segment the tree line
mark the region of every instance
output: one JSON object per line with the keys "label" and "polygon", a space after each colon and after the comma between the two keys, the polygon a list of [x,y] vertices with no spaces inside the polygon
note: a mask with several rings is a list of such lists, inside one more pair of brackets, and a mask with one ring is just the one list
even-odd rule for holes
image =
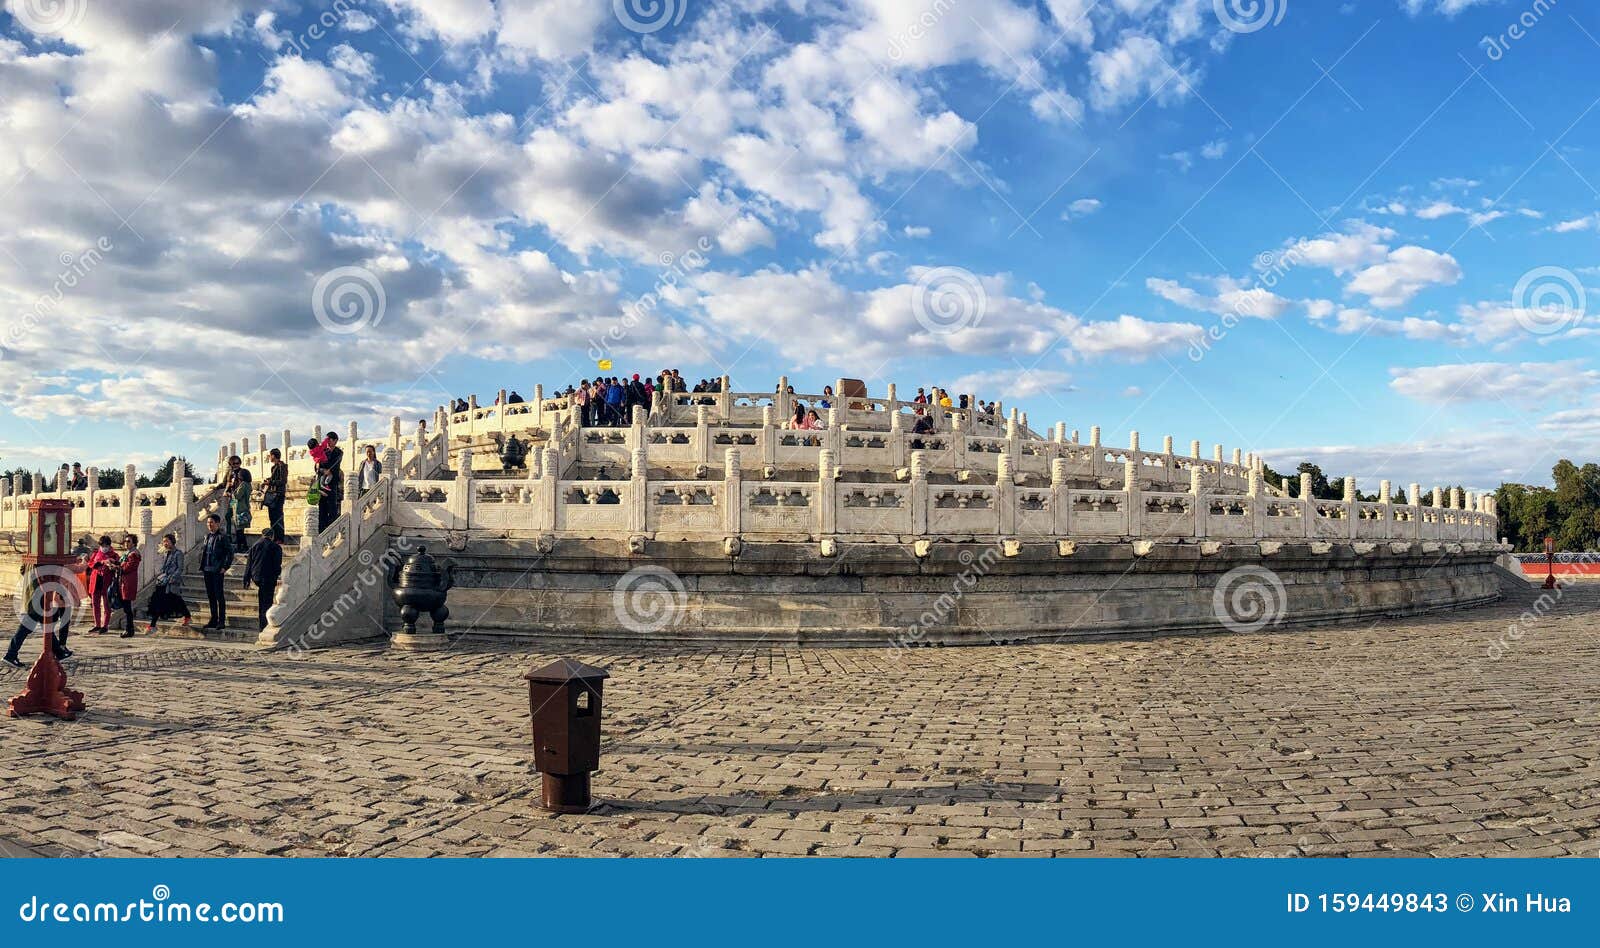
{"label": "tree line", "polygon": [[[135,486],[139,488],[149,488],[171,486],[175,459],[170,456],[154,474],[140,474],[136,477]],[[96,490],[108,490],[119,489],[125,486],[125,471],[121,467],[97,470]],[[21,467],[0,471],[0,477],[20,479],[25,483],[31,483],[37,472]],[[44,475],[52,488],[58,471],[47,471]],[[193,477],[193,465],[185,463],[185,476]]]}

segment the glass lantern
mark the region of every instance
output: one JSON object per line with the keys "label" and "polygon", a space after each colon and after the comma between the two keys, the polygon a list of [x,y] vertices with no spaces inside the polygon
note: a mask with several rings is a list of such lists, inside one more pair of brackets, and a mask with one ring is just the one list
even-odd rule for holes
{"label": "glass lantern", "polygon": [[68,501],[56,498],[40,498],[29,504],[29,521],[27,560],[30,564],[66,564],[73,560],[70,547],[72,504]]}

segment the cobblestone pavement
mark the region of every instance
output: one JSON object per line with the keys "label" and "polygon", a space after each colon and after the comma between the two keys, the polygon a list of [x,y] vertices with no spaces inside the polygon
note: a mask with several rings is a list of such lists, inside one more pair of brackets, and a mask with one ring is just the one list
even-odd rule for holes
{"label": "cobblestone pavement", "polygon": [[[523,671],[552,657],[530,650],[464,648],[432,656],[347,648],[298,659],[170,640],[79,638],[73,673],[91,707],[77,722],[0,718],[0,841],[48,855],[863,855],[896,856],[1139,855],[1600,855],[1600,583],[1565,592],[1546,618],[1514,625],[1535,594],[1476,611],[1350,627],[1032,647],[913,650],[780,650],[748,654],[574,655],[608,668],[603,771],[594,778],[603,805],[587,816],[555,816],[538,811]],[[24,674],[6,669],[0,690],[19,691]]]}

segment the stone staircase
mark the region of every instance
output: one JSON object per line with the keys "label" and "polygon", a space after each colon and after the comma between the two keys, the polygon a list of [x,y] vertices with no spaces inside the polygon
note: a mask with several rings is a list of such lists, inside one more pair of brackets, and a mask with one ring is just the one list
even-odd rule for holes
{"label": "stone staircase", "polygon": [[[248,550],[236,553],[234,564],[225,576],[224,591],[227,613],[227,624],[221,632],[201,629],[209,617],[204,580],[200,572],[197,553],[191,553],[186,562],[186,571],[182,594],[193,615],[191,626],[185,629],[172,620],[162,622],[158,628],[158,634],[165,637],[201,639],[221,641],[255,642],[259,630],[256,587],[242,587]],[[300,539],[290,534],[283,545],[285,567],[300,550]]]}

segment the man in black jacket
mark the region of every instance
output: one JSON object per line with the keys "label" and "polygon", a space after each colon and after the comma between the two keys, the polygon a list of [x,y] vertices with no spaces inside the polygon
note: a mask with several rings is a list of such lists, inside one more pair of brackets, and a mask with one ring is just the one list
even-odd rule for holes
{"label": "man in black jacket", "polygon": [[249,550],[243,585],[246,589],[254,583],[258,592],[258,614],[259,628],[264,631],[267,626],[267,613],[273,602],[276,587],[282,572],[283,553],[274,531],[269,527]]}
{"label": "man in black jacket", "polygon": [[342,467],[344,452],[338,445],[338,435],[330,431],[325,440],[326,455],[318,470],[320,481],[321,498],[319,502],[318,519],[319,532],[327,529],[340,516],[345,488]]}
{"label": "man in black jacket", "polygon": [[208,532],[201,551],[201,569],[206,591],[211,618],[202,629],[217,630],[224,628],[226,623],[226,605],[223,582],[224,575],[231,566],[234,558],[234,548],[228,535],[222,528],[222,518],[216,514],[210,514],[206,522]]}

